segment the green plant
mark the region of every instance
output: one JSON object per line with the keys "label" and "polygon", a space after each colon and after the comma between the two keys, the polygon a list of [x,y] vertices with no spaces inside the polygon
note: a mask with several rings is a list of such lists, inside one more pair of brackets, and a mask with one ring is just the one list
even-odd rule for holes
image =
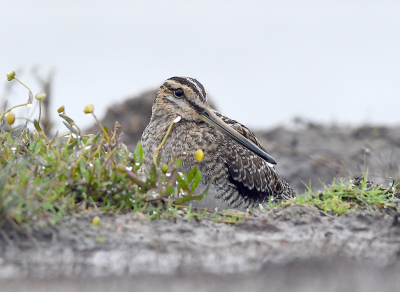
{"label": "green plant", "polygon": [[[74,121],[66,113],[63,106],[58,111],[69,133],[51,138],[47,137],[41,127],[39,121],[33,120],[34,131],[32,133],[28,126],[17,132],[11,129],[12,122],[7,119],[10,129],[9,133],[1,128],[0,137],[0,225],[8,222],[17,227],[33,227],[56,222],[66,214],[94,208],[112,212],[130,211],[141,212],[151,219],[173,217],[177,216],[177,205],[189,200],[202,198],[205,194],[194,197],[194,191],[201,179],[201,172],[196,168],[186,174],[178,173],[180,160],[173,161],[169,166],[152,165],[148,173],[139,170],[143,162],[143,151],[139,142],[132,154],[122,142],[121,127],[117,121],[112,131],[102,126],[96,117],[93,105],[87,105],[83,112],[93,115],[102,130],[95,135],[83,135]],[[27,103],[12,107],[0,115],[0,121],[15,107],[28,105],[34,101],[30,99]],[[26,86],[15,78],[15,72],[6,74],[9,81],[16,80]],[[39,103],[46,97],[42,94],[37,94]]]}
{"label": "green plant", "polygon": [[345,179],[341,179],[337,182],[333,181],[332,185],[324,185],[324,191],[320,192],[313,192],[310,186],[306,186],[307,190],[305,194],[282,202],[283,207],[293,204],[306,204],[315,206],[324,211],[332,214],[339,215],[351,211],[356,211],[357,209],[361,209],[378,212],[383,209],[390,208],[400,210],[400,207],[397,199],[398,195],[396,188],[384,188],[381,186],[370,183],[367,179],[367,173],[364,177],[346,182]]}

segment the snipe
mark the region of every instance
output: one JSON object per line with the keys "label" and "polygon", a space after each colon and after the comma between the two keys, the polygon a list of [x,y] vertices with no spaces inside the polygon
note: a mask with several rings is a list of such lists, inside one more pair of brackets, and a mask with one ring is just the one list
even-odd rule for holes
{"label": "snipe", "polygon": [[294,196],[295,192],[287,183],[279,177],[274,168],[276,162],[265,150],[260,144],[253,132],[241,124],[222,115],[208,106],[206,89],[196,79],[185,77],[172,77],[164,82],[160,88],[153,104],[151,120],[142,135],[141,142],[148,165],[152,162],[153,152],[161,142],[170,124],[177,116],[181,117],[180,121],[174,124],[170,133],[159,153],[167,164],[178,152],[193,152],[201,148],[204,153],[204,159],[199,162],[195,160],[193,155],[181,155],[182,162],[180,167],[182,172],[187,172],[196,164],[202,173],[202,181],[198,188],[197,193],[201,193],[213,178],[213,183],[206,197],[200,202],[194,201],[192,206],[223,209],[229,208],[244,209],[266,203],[272,195],[275,200]]}

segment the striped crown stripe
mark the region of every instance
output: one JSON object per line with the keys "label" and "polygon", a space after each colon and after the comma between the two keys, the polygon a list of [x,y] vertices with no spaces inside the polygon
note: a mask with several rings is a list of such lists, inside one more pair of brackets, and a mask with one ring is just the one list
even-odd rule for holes
{"label": "striped crown stripe", "polygon": [[195,79],[194,78],[184,77],[172,77],[167,80],[173,80],[191,88],[200,99],[204,102],[206,102],[207,97],[206,91],[203,85]]}

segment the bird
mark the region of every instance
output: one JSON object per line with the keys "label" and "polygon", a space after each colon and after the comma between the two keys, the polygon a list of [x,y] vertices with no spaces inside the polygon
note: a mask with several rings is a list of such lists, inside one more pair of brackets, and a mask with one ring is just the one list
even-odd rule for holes
{"label": "bird", "polygon": [[[153,154],[164,138],[171,124],[171,121],[175,121],[164,143],[159,151],[161,157],[167,164],[178,155],[181,160],[179,171],[188,172],[196,165],[201,172],[201,182],[197,188],[195,194],[200,194],[210,185],[207,195],[200,201],[192,201],[192,206],[213,209],[235,209],[244,211],[254,207],[265,206],[272,200],[280,200],[294,197],[296,193],[287,182],[280,177],[275,170],[276,160],[266,152],[252,131],[240,123],[221,114],[209,106],[207,92],[203,85],[194,78],[186,77],[171,77],[160,86],[152,106],[152,113],[151,118],[141,137],[141,143],[145,160],[144,167],[148,169],[153,161]],[[204,158],[198,162],[192,153],[198,149],[202,149]]]}

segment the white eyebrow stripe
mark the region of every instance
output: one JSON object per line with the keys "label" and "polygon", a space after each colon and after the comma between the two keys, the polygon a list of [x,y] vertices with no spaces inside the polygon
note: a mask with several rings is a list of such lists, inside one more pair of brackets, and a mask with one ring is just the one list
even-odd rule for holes
{"label": "white eyebrow stripe", "polygon": [[205,96],[204,97],[203,92],[206,90],[204,90],[200,87],[198,81],[195,79],[193,79],[189,77],[182,77],[184,78],[189,82],[194,85],[194,86],[197,90],[202,96],[204,100],[207,100],[207,95]]}

